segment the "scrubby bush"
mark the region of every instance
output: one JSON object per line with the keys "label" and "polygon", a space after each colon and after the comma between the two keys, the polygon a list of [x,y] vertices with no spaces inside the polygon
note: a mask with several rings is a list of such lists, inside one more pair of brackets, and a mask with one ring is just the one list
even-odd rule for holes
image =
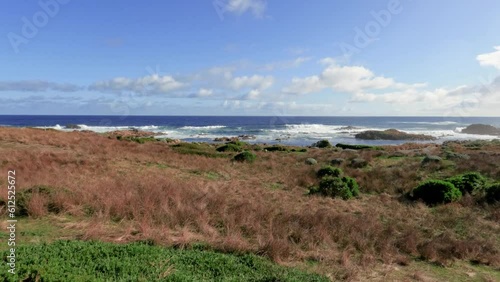
{"label": "scrubby bush", "polygon": [[332,147],[331,143],[328,140],[324,139],[325,140],[321,140],[313,144],[312,143],[312,147],[323,148],[328,148]]}
{"label": "scrubby bush", "polygon": [[317,177],[320,178],[324,177],[325,176],[331,176],[338,177],[342,175],[342,171],[340,168],[336,168],[331,166],[326,166],[322,168],[317,172]]}
{"label": "scrubby bush", "polygon": [[311,194],[318,194],[334,198],[335,197],[339,197],[345,200],[350,199],[359,195],[359,190],[357,182],[353,178],[345,177],[326,176],[321,179],[318,187],[312,187],[309,192]]}
{"label": "scrubby bush", "polygon": [[245,152],[240,153],[234,157],[235,162],[236,161],[243,162],[253,162],[256,158],[256,154],[253,153],[248,151],[243,151]]}
{"label": "scrubby bush", "polygon": [[216,149],[219,152],[241,152],[242,150],[242,148],[235,144],[229,143],[227,144],[222,146]]}
{"label": "scrubby bush", "polygon": [[355,197],[359,196],[360,192],[359,191],[359,186],[357,182],[354,178],[348,177],[343,177],[342,179],[347,185],[353,196]]}
{"label": "scrubby bush", "polygon": [[480,173],[474,172],[470,172],[450,178],[446,180],[451,183],[462,192],[462,194],[468,193],[471,194],[475,194],[480,191],[484,190],[485,186],[486,180]]}
{"label": "scrubby bush", "polygon": [[337,148],[348,149],[352,149],[356,150],[367,149],[379,150],[383,150],[381,147],[365,145],[354,145],[338,143],[336,146]]}
{"label": "scrubby bush", "polygon": [[353,196],[347,184],[339,177],[325,176],[327,177],[322,178],[320,182],[318,191],[321,195],[325,196],[334,197],[339,197],[345,200],[352,198]]}
{"label": "scrubby bush", "polygon": [[458,200],[461,198],[462,194],[459,189],[455,187],[452,183],[446,181],[436,180],[430,180],[422,183],[412,191],[413,193],[413,199],[417,200],[421,200],[428,205],[434,205],[453,202]]}
{"label": "scrubby bush", "polygon": [[246,145],[248,145],[248,143],[238,140],[234,140],[227,143],[228,144],[232,144],[237,146],[242,147]]}
{"label": "scrubby bush", "polygon": [[500,202],[500,183],[495,183],[487,188],[486,191],[486,200],[491,203],[498,202]]}
{"label": "scrubby bush", "polygon": [[289,152],[288,148],[287,148],[283,146],[277,145],[273,145],[275,146],[267,147],[264,149],[270,152],[279,151],[287,152],[288,150]]}

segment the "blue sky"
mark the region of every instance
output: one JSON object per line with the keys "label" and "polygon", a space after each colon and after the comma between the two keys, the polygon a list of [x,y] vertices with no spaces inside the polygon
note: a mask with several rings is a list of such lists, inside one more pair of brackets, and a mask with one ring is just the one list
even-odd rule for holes
{"label": "blue sky", "polygon": [[0,9],[0,114],[202,115],[353,115],[498,116],[500,105],[500,2],[495,0],[467,1],[393,0],[337,1],[219,0],[125,1],[40,0],[36,1],[1,1]]}

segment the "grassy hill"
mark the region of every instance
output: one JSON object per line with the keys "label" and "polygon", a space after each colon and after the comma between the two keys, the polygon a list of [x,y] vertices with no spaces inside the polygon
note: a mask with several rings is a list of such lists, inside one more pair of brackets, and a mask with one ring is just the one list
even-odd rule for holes
{"label": "grassy hill", "polygon": [[[481,141],[443,144],[410,144],[361,149],[281,147],[277,150],[260,145],[234,144],[256,156],[252,161],[236,161],[232,158],[241,152],[217,150],[221,145],[173,143],[169,140],[146,140],[124,139],[88,132],[60,132],[48,130],[0,128],[0,176],[0,185],[6,187],[8,169],[15,169],[17,177],[18,239],[20,252],[35,254],[33,261],[24,256],[19,261],[27,272],[42,275],[56,262],[63,269],[85,265],[82,275],[97,277],[96,269],[108,263],[113,267],[101,270],[103,277],[128,277],[126,271],[143,272],[132,254],[137,250],[139,257],[151,266],[143,279],[153,279],[164,269],[169,270],[164,279],[179,279],[196,267],[197,271],[185,279],[269,281],[301,281],[320,278],[300,271],[314,272],[334,280],[383,281],[497,280],[500,265],[500,210],[497,203],[486,200],[486,188],[500,180],[500,142]],[[485,179],[484,186],[473,195],[465,194],[453,203],[429,206],[411,197],[413,189],[426,180],[445,180],[471,171],[480,173]],[[344,176],[354,179],[359,185],[359,195],[348,200],[309,193],[311,187],[320,185],[317,172],[334,161]],[[61,261],[44,258],[45,253],[56,255],[58,248],[78,249],[73,256]],[[5,215],[7,194],[5,188],[0,197],[1,212]],[[227,261],[229,268],[217,269],[211,260]],[[291,266],[298,270],[279,267],[254,256],[260,256],[282,266]],[[241,260],[253,260],[259,267],[252,269]],[[0,237],[6,238],[6,223],[2,222]],[[164,257],[170,258],[170,264],[157,265]],[[90,257],[97,259],[97,263],[87,263]],[[149,245],[127,244],[147,241]],[[123,253],[124,260],[114,259]],[[249,276],[237,277],[240,272]],[[98,252],[109,254],[103,258]]]}

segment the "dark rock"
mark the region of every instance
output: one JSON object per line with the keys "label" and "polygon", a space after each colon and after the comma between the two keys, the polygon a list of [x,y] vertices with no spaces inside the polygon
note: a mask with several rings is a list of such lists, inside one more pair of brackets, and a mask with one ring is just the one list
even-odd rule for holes
{"label": "dark rock", "polygon": [[317,161],[313,158],[307,158],[305,161],[306,164],[311,165],[316,165],[317,163]]}
{"label": "dark rock", "polygon": [[351,159],[350,165],[351,167],[356,168],[362,168],[367,166],[368,164],[368,163],[365,159],[361,158],[356,158],[352,160]]}
{"label": "dark rock", "polygon": [[460,132],[468,134],[485,135],[500,135],[500,129],[490,125],[480,124],[472,124],[467,127]]}
{"label": "dark rock", "polygon": [[219,142],[229,142],[238,141],[240,140],[236,137],[220,137],[216,138],[212,141]]}
{"label": "dark rock", "polygon": [[239,135],[238,138],[242,140],[252,140],[256,139],[256,136],[252,135]]}
{"label": "dark rock", "polygon": [[355,138],[359,139],[368,140],[436,140],[436,138],[432,136],[428,135],[420,134],[411,134],[393,129],[389,129],[384,131],[374,131],[376,130],[366,131],[362,132],[355,135]]}
{"label": "dark rock", "polygon": [[345,126],[338,129],[343,130],[350,130],[359,129],[357,127],[351,126]]}
{"label": "dark rock", "polygon": [[345,160],[342,158],[336,158],[330,161],[331,165],[337,166],[342,164]]}
{"label": "dark rock", "polygon": [[82,128],[78,125],[74,124],[68,124],[64,127],[67,129],[80,129]]}
{"label": "dark rock", "polygon": [[332,147],[331,143],[328,140],[324,139],[326,140],[321,140],[317,142],[312,144],[311,146],[313,147],[322,148],[327,148]]}

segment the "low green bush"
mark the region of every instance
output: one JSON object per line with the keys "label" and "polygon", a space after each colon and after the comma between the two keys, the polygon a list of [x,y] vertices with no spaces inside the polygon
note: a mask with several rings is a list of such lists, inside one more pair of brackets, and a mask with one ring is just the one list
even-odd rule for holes
{"label": "low green bush", "polygon": [[219,152],[241,152],[242,150],[242,148],[235,144],[229,143],[227,144],[222,146],[216,149]]}
{"label": "low green bush", "polygon": [[289,150],[289,149],[283,146],[278,145],[274,145],[274,146],[264,148],[264,150],[271,152],[277,151],[288,152]]}
{"label": "low green bush", "polygon": [[249,151],[245,151],[241,153],[240,153],[234,157],[235,162],[236,161],[243,162],[253,162],[256,158],[256,154],[253,153]]}
{"label": "low green bush", "polygon": [[486,195],[485,197],[487,201],[491,203],[500,202],[500,183],[495,183],[487,188],[486,191]]}
{"label": "low green bush", "polygon": [[359,188],[359,186],[357,182],[354,178],[348,177],[343,177],[342,179],[347,185],[351,193],[354,197],[358,197],[360,193]]}
{"label": "low green bush", "polygon": [[326,166],[318,170],[317,174],[316,174],[318,178],[321,178],[325,176],[331,176],[338,177],[342,175],[342,171],[340,168],[336,168],[331,166]]}
{"label": "low green bush", "polygon": [[455,187],[452,183],[446,181],[436,180],[430,180],[422,183],[417,186],[412,192],[414,200],[421,200],[427,204],[432,206],[434,205],[453,202],[458,200],[461,198],[462,194],[459,189]]}
{"label": "low green bush", "polygon": [[318,187],[312,187],[309,192],[311,194],[319,194],[323,196],[332,197],[332,198],[339,197],[345,200],[347,200],[359,195],[359,191],[358,186],[355,180],[351,178],[345,177],[326,176],[321,179]]}
{"label": "low green bush", "polygon": [[328,140],[324,139],[325,140],[321,140],[313,144],[312,143],[312,147],[323,148],[328,148],[332,147],[331,143]]}
{"label": "low green bush", "polygon": [[459,175],[446,179],[446,181],[450,182],[464,194],[467,193],[471,194],[475,194],[485,189],[486,179],[480,173],[474,172],[470,172],[463,174]]}
{"label": "low green bush", "polygon": [[365,149],[382,150],[382,148],[381,147],[365,145],[354,145],[338,143],[336,146],[338,148],[347,149],[351,149],[358,150]]}

